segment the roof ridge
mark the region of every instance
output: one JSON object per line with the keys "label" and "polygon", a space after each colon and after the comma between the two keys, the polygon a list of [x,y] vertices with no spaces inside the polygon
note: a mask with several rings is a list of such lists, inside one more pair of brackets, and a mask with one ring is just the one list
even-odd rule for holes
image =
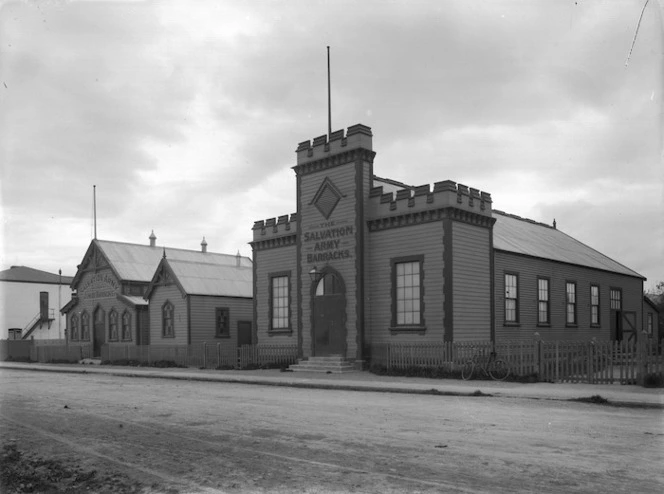
{"label": "roof ridge", "polygon": [[175,259],[166,257],[166,261],[170,263],[179,263],[199,265],[208,265],[213,266],[230,267],[248,269],[253,269],[249,266],[239,266],[235,265],[221,264],[210,262],[190,260],[180,259]]}
{"label": "roof ridge", "polygon": [[550,229],[557,230],[557,228],[555,228],[551,225],[541,222],[528,218],[522,217],[518,215],[501,211],[503,210],[492,209],[492,213],[496,213],[504,216],[534,224],[546,227]]}
{"label": "roof ridge", "polygon": [[[167,253],[174,250],[179,251],[193,253],[198,253],[210,256],[211,255],[218,256],[231,257],[235,258],[238,254],[231,254],[216,252],[203,252],[199,249],[187,249],[179,247],[170,247],[166,245],[160,245],[152,246],[148,244],[142,244],[127,242],[108,240],[104,240],[96,239],[97,242],[100,242],[133,246],[149,249],[153,249],[157,250],[162,249],[167,249]],[[239,256],[246,259],[250,259],[249,257],[245,256]]]}
{"label": "roof ridge", "polygon": [[374,174],[373,177],[374,180],[382,181],[390,184],[393,185],[405,188],[409,188],[410,189],[414,188],[414,186],[408,185],[402,182],[392,179],[381,177],[378,176]]}

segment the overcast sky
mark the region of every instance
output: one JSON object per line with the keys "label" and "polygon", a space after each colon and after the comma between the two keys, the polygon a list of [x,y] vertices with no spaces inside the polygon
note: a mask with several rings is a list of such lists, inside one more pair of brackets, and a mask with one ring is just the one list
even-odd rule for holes
{"label": "overcast sky", "polygon": [[73,276],[93,236],[93,184],[97,187],[97,232],[100,239],[146,244],[153,229],[161,246],[198,249],[204,235],[211,251],[250,256],[253,221],[295,212],[295,150],[298,142],[327,133],[326,45],[332,46],[332,130],[363,122],[374,130],[375,174],[416,185],[449,179],[492,193],[494,208],[550,224],[555,217],[559,229],[647,277],[646,288],[664,279],[664,169],[662,159],[663,36],[661,0],[648,1],[627,66],[627,62],[645,0],[640,0],[276,1],[29,1],[4,3],[0,9],[0,143],[2,227],[0,270],[18,264]]}

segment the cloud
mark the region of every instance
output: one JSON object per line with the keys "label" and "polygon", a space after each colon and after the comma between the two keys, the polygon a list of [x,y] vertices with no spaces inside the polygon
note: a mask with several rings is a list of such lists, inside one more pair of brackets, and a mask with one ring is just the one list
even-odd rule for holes
{"label": "cloud", "polygon": [[[585,235],[590,245],[630,265],[629,242],[615,240],[617,211],[630,207],[629,234],[649,239],[662,237],[662,226],[649,213],[662,207],[661,180],[662,29],[654,8],[648,7],[629,66],[624,64],[642,5],[630,2],[400,1],[174,2],[113,2],[11,3],[0,8],[0,78],[8,87],[0,86],[0,190],[4,220],[6,259],[50,260],[70,242],[72,263],[78,263],[90,239],[92,183],[97,185],[100,237],[145,243],[152,228],[165,245],[197,248],[204,234],[211,250],[249,253],[252,221],[295,212],[295,146],[327,131],[326,45],[332,46],[332,130],[361,122],[374,128],[375,174],[417,184],[452,179],[492,193],[496,208],[548,222],[555,216],[570,235]],[[44,234],[53,235],[50,252],[32,247]],[[582,219],[594,225],[584,229]]]}
{"label": "cloud", "polygon": [[[20,189],[3,186],[3,199],[11,205],[26,195],[38,195],[45,190],[63,191],[87,188],[94,183],[102,183],[119,192],[138,170],[156,167],[154,159],[141,148],[143,140],[149,138],[173,142],[181,138],[183,120],[186,116],[186,104],[192,98],[181,80],[173,77],[167,65],[148,57],[150,46],[140,41],[160,34],[159,23],[148,15],[130,16],[116,4],[73,3],[64,9],[53,7],[36,9],[25,4],[14,4],[3,10],[3,25],[12,27],[2,43],[12,46],[3,50],[5,56],[0,72],[8,88],[4,97],[5,116],[0,124],[2,137],[3,183],[21,183]],[[115,202],[120,207],[123,201],[118,197]],[[141,6],[131,7],[140,13]],[[41,207],[28,203],[24,207]]]}

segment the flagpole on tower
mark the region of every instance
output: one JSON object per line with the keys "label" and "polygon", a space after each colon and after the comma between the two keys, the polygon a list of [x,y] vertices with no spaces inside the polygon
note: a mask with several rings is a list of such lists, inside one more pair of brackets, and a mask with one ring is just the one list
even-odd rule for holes
{"label": "flagpole on tower", "polygon": [[327,46],[327,52],[328,86],[328,141],[331,136],[331,94],[330,71],[330,48],[331,47]]}
{"label": "flagpole on tower", "polygon": [[93,212],[94,236],[95,241],[97,238],[97,230],[96,209],[96,185],[93,185]]}

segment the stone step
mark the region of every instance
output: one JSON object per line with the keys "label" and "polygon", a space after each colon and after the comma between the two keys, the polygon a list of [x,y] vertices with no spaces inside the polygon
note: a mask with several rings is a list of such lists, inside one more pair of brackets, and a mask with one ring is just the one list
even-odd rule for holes
{"label": "stone step", "polygon": [[354,372],[357,370],[354,362],[351,362],[342,357],[330,356],[332,357],[311,357],[307,360],[301,360],[296,364],[290,366],[289,369],[295,372],[309,372],[332,373],[343,373]]}
{"label": "stone step", "polygon": [[341,363],[331,363],[309,362],[304,361],[294,365],[304,368],[309,368],[332,369],[351,369],[355,368],[354,364],[349,362]]}
{"label": "stone step", "polygon": [[313,356],[308,358],[308,360],[304,360],[304,359],[301,361],[318,362],[348,362],[346,358],[341,356]]}

